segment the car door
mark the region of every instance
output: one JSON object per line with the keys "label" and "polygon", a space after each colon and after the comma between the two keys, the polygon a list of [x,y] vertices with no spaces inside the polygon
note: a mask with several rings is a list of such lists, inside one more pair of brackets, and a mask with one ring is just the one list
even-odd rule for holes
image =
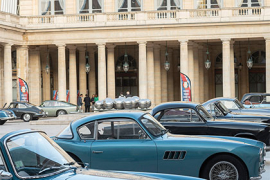
{"label": "car door", "polygon": [[9,109],[13,111],[18,118],[20,118],[22,114],[19,108],[18,103],[11,103],[8,108]]}
{"label": "car door", "polygon": [[168,109],[163,111],[159,117],[158,119],[163,126],[167,129],[169,129],[171,133],[176,134],[200,135],[204,135],[207,134],[207,123],[203,121],[196,111],[190,108],[174,108],[172,109]]}
{"label": "car door", "polygon": [[156,146],[153,140],[148,137],[144,131],[138,124],[136,121],[129,119],[111,119],[101,120],[97,122],[97,139],[92,143],[91,152],[91,168],[97,169],[110,170],[136,171],[153,172],[157,172],[157,155]]}

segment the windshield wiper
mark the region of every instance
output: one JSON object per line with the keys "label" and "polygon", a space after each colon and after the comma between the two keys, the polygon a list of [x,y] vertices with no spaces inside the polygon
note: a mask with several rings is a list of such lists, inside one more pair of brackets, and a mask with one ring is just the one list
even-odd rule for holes
{"label": "windshield wiper", "polygon": [[53,166],[46,168],[39,171],[38,174],[40,174],[46,171],[58,169],[63,168],[63,166],[56,166],[58,167],[54,166]]}
{"label": "windshield wiper", "polygon": [[70,163],[66,163],[62,164],[64,165],[67,166],[65,165],[70,166],[75,164],[75,162],[74,162],[68,162]]}

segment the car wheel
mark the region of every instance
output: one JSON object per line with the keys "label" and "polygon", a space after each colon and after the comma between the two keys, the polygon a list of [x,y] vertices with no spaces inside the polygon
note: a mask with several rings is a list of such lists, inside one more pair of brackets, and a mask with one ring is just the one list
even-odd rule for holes
{"label": "car wheel", "polygon": [[246,169],[243,164],[239,160],[232,156],[228,155],[220,155],[211,159],[206,165],[202,172],[201,177],[210,180],[215,180],[219,179],[221,180],[225,179],[236,180],[247,180],[249,179],[247,175],[248,173]]}
{"label": "car wheel", "polygon": [[25,114],[23,114],[22,118],[25,122],[29,122],[32,118],[32,115],[27,113]]}
{"label": "car wheel", "polygon": [[57,116],[67,114],[65,110],[60,110],[58,111],[57,112]]}
{"label": "car wheel", "polygon": [[8,120],[0,120],[0,125],[6,124],[4,123]]}

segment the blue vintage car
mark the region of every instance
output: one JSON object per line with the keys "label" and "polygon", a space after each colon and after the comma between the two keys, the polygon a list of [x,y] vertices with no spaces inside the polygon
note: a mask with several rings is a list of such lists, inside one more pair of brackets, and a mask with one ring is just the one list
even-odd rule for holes
{"label": "blue vintage car", "polygon": [[247,108],[254,108],[265,109],[270,109],[270,94],[268,93],[248,93],[244,94],[241,100],[241,103]]}
{"label": "blue vintage car", "polygon": [[82,168],[63,150],[43,132],[27,130],[22,130],[7,134],[0,139],[0,179],[20,180],[25,179],[54,180],[87,180],[94,179],[92,180],[101,179],[143,179],[149,180],[153,179],[190,180],[196,180],[200,178],[163,174],[134,172],[118,172],[95,170],[91,170],[87,168]]}
{"label": "blue vintage car", "polygon": [[8,120],[11,120],[16,118],[16,116],[12,110],[0,110],[0,125],[6,124],[4,123]]}
{"label": "blue vintage car", "polygon": [[260,179],[262,171],[264,173],[264,157],[266,153],[266,147],[264,143],[254,140],[231,137],[205,136],[177,135],[172,135],[154,118],[150,114],[143,112],[116,112],[112,113],[102,113],[90,116],[84,118],[73,122],[63,130],[60,134],[53,138],[73,159],[80,163],[89,163],[90,167],[94,169],[134,171],[138,171],[175,174],[191,176],[214,180],[223,178],[235,180],[240,179]]}

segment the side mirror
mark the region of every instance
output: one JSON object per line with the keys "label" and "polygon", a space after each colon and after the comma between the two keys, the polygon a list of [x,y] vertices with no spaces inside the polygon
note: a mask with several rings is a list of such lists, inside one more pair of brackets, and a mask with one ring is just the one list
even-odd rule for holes
{"label": "side mirror", "polygon": [[3,180],[9,180],[13,178],[13,175],[10,173],[3,170],[0,170],[0,179]]}

